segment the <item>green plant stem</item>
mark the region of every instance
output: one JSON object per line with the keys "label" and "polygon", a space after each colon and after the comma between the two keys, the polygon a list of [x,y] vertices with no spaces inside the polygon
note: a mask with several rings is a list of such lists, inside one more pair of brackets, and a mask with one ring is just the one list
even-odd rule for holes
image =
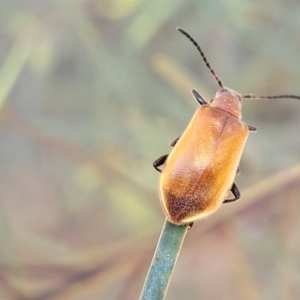
{"label": "green plant stem", "polygon": [[170,279],[182,245],[185,236],[189,226],[190,225],[178,226],[171,223],[166,220],[160,236],[156,250],[150,266],[140,299],[141,300],[163,300],[165,297]]}

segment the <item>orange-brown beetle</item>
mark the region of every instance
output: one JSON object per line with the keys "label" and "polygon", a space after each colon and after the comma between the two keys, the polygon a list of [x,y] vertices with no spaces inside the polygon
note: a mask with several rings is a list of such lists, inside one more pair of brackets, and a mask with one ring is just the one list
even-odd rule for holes
{"label": "orange-brown beetle", "polygon": [[[256,99],[265,99],[288,98],[300,99],[300,96],[291,95],[265,96],[241,95],[234,91],[224,87],[206,59],[200,47],[191,36],[182,29],[177,29],[183,34],[196,46],[206,65],[211,72],[221,88],[209,103],[204,100],[196,90],[192,90],[193,95],[200,105],[187,127],[181,136],[171,143],[173,149],[169,155],[164,155],[153,163],[154,168],[161,173],[160,184],[160,199],[166,215],[169,221],[179,225],[191,223],[216,211],[222,204],[237,201],[240,197],[240,193],[234,181],[235,176],[239,169],[239,163],[249,131],[256,131],[255,127],[247,125],[241,121],[241,98]],[[232,199],[225,199],[230,190],[235,197]],[[164,165],[162,170],[158,167]]]}

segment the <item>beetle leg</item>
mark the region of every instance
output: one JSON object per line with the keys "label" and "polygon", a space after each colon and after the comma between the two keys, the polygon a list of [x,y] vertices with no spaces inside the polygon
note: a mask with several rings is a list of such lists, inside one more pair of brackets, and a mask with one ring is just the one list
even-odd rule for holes
{"label": "beetle leg", "polygon": [[192,228],[194,223],[195,222],[190,222],[188,225],[188,230]]}
{"label": "beetle leg", "polygon": [[240,198],[240,193],[238,188],[236,184],[234,182],[231,188],[231,191],[234,196],[234,199],[228,199],[223,202],[224,203],[228,203],[236,201]]}
{"label": "beetle leg", "polygon": [[162,166],[165,162],[168,156],[169,155],[164,155],[162,156],[153,162],[153,166],[155,169],[156,170],[161,173],[163,171],[157,167],[159,167]]}
{"label": "beetle leg", "polygon": [[180,137],[181,136],[178,137],[172,142],[170,144],[171,147],[174,147],[178,141]]}
{"label": "beetle leg", "polygon": [[199,104],[202,105],[208,104],[204,98],[194,89],[191,91],[194,97]]}
{"label": "beetle leg", "polygon": [[236,175],[240,175],[240,167],[239,165],[236,171]]}
{"label": "beetle leg", "polygon": [[256,132],[257,130],[257,128],[251,125],[247,125],[249,131],[251,131]]}

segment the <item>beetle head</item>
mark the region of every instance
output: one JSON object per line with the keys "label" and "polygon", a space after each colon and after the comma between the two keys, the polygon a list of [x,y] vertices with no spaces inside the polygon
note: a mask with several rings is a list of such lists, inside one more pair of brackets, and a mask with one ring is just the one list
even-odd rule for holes
{"label": "beetle head", "polygon": [[221,88],[216,94],[214,99],[211,102],[211,106],[217,108],[221,109],[231,114],[236,117],[236,118],[241,119],[241,96],[236,92],[230,89],[226,88]]}
{"label": "beetle head", "polygon": [[[176,28],[192,42],[199,52],[206,66],[210,71],[213,76],[221,88],[216,94],[215,98],[210,102],[212,107],[215,107],[223,110],[231,114],[237,118],[241,120],[241,98],[252,99],[282,99],[287,98],[300,100],[300,96],[294,95],[290,95],[264,96],[258,96],[250,94],[244,95],[242,96],[234,91],[224,87],[220,79],[211,67],[202,50],[195,40],[184,30],[180,28]],[[193,93],[198,102],[202,105],[206,102],[204,102],[198,99],[198,95],[195,96],[194,91]]]}

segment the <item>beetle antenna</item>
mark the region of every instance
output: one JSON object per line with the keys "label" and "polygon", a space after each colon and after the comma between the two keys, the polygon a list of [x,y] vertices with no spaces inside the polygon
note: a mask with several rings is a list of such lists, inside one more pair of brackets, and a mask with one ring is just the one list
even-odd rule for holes
{"label": "beetle antenna", "polygon": [[220,79],[215,73],[213,69],[212,69],[203,52],[200,47],[197,43],[186,31],[181,28],[177,27],[176,29],[184,35],[192,42],[199,52],[205,63],[205,64],[210,71],[221,88],[223,88],[223,85]]}
{"label": "beetle antenna", "polygon": [[269,96],[260,96],[249,94],[245,95],[243,95],[242,98],[251,99],[285,99],[283,98],[289,99],[287,98],[292,99],[296,99],[300,100],[300,96],[294,95],[285,95]]}

